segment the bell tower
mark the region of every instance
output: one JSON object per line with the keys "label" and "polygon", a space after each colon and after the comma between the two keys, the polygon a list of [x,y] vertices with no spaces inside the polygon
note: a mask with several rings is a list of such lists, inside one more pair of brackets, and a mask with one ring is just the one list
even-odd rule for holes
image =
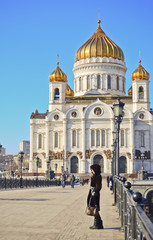
{"label": "bell tower", "polygon": [[55,70],[49,75],[49,108],[49,112],[53,110],[55,105],[58,106],[59,109],[61,109],[63,103],[65,103],[66,97],[67,79],[67,77],[65,73],[61,70],[59,66],[59,62],[57,62],[57,66]]}
{"label": "bell tower", "polygon": [[131,76],[132,80],[132,92],[133,108],[133,112],[134,112],[141,108],[144,108],[149,111],[150,109],[149,89],[149,74],[141,64],[141,60],[139,60],[139,65],[136,69],[132,74]]}

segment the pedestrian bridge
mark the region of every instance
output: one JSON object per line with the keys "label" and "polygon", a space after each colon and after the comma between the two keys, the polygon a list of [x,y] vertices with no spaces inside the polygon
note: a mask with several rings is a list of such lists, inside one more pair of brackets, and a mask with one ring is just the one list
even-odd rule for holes
{"label": "pedestrian bridge", "polygon": [[42,187],[30,189],[20,189],[0,191],[0,211],[1,215],[0,222],[0,239],[3,240],[55,240],[69,240],[104,239],[110,240],[115,239],[121,240],[124,239],[124,233],[120,231],[120,221],[118,218],[117,208],[112,206],[113,200],[113,196],[108,188],[107,188],[105,180],[103,180],[103,188],[101,192],[101,208],[100,213],[104,223],[104,230],[90,230],[89,228],[93,223],[93,217],[85,215],[86,201],[89,188],[89,185],[80,186],[76,184],[73,190],[70,186],[66,186],[63,190],[61,186]]}
{"label": "pedestrian bridge", "polygon": [[24,189],[24,188],[12,190],[4,190],[0,191],[0,211],[1,215],[0,222],[0,239],[3,240],[70,240],[89,240],[93,239],[98,240],[121,240],[125,239],[125,233],[121,229],[121,218],[119,218],[119,212],[117,206],[111,206],[114,202],[114,196],[106,185],[106,180],[103,178],[103,187],[101,191],[101,207],[100,214],[103,220],[104,229],[100,230],[90,230],[89,228],[93,223],[93,217],[85,215],[86,203],[87,196],[89,189],[89,185],[80,186],[76,184],[73,190],[70,186],[66,186],[64,189],[60,186],[41,187],[30,189]]}

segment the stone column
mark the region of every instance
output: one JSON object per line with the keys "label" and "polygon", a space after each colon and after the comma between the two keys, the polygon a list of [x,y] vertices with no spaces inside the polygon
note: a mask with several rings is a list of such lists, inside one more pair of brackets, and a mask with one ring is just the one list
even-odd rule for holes
{"label": "stone column", "polygon": [[67,121],[65,117],[63,120],[63,142],[64,156],[64,164],[63,162],[64,166],[63,165],[65,172],[67,170],[68,166],[66,157],[67,145],[67,139],[66,138],[67,134],[67,130],[66,132],[67,128]]}
{"label": "stone column", "polygon": [[33,149],[34,135],[33,136],[34,132],[33,134],[34,130],[33,132],[34,128],[33,123],[30,123],[30,154],[29,169],[30,174],[33,170]]}
{"label": "stone column", "polygon": [[85,143],[86,139],[85,134],[85,119],[82,119],[82,153],[81,168],[81,173],[85,173]]}
{"label": "stone column", "polygon": [[48,169],[47,168],[47,163],[49,156],[49,122],[46,122],[46,142],[45,146],[46,144],[45,149],[46,154],[45,165],[45,173]]}

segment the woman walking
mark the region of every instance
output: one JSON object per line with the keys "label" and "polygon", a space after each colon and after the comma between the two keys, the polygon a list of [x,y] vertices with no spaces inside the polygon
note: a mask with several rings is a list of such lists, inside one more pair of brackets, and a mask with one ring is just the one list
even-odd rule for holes
{"label": "woman walking", "polygon": [[102,221],[99,213],[100,209],[100,191],[102,187],[102,178],[101,174],[100,165],[96,164],[92,165],[91,164],[90,168],[93,175],[92,175],[91,179],[91,183],[89,193],[87,199],[87,206],[90,207],[95,207],[96,209],[96,215],[94,217],[94,225],[89,229],[103,229],[103,223]]}

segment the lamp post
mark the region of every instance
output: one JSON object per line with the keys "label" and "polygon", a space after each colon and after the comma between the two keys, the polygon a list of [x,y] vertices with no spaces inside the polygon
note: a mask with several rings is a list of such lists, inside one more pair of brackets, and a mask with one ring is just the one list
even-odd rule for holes
{"label": "lamp post", "polygon": [[50,154],[49,156],[47,169],[48,173],[48,178],[51,179],[51,164],[52,156]]}
{"label": "lamp post", "polygon": [[142,169],[144,169],[144,164],[145,154],[143,153],[141,153],[139,159],[141,159],[142,163]]}
{"label": "lamp post", "polygon": [[120,125],[122,121],[123,117],[123,108],[125,104],[119,100],[121,99],[119,98],[116,100],[118,101],[113,104],[113,109],[115,122],[115,126],[117,135],[116,138],[117,142],[115,143],[117,143],[116,152],[116,175],[120,174],[119,173],[118,165],[119,157],[119,137]]}
{"label": "lamp post", "polygon": [[2,147],[1,143],[0,146],[0,152],[1,154]]}
{"label": "lamp post", "polygon": [[35,170],[37,170],[36,175],[36,187],[38,187],[38,169],[39,161],[39,157],[37,155],[36,160],[36,165],[37,169]]}
{"label": "lamp post", "polygon": [[64,145],[63,147],[63,164],[61,168],[61,171],[64,172]]}
{"label": "lamp post", "polygon": [[19,152],[19,159],[21,163],[21,170],[20,174],[21,172],[20,179],[20,188],[24,187],[23,186],[22,175],[22,166],[23,160],[24,152],[20,151],[22,152]]}
{"label": "lamp post", "polygon": [[13,176],[12,166],[13,162],[13,158],[11,158],[10,162],[11,162],[10,175],[11,178],[13,178]]}
{"label": "lamp post", "polygon": [[113,168],[112,172],[113,176],[116,175],[116,150],[117,138],[116,140],[117,136],[117,132],[115,131],[111,132],[113,133],[113,143],[112,147],[113,155]]}
{"label": "lamp post", "polygon": [[111,169],[111,173],[114,177],[115,168],[114,170],[115,164],[114,165],[115,160],[114,157],[115,159],[115,144],[114,143],[111,145],[112,149],[111,156],[112,160]]}

